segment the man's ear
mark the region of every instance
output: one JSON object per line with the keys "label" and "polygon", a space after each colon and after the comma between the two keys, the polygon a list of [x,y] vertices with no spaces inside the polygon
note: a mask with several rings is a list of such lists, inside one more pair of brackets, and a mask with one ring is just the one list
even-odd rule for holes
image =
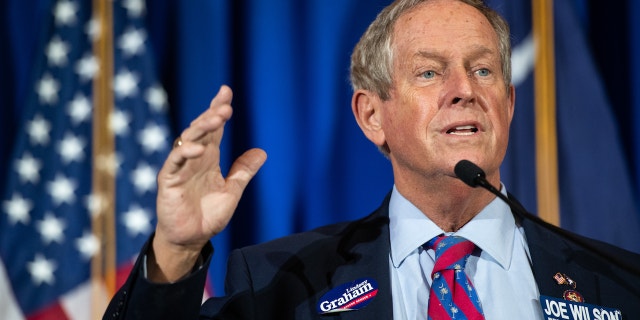
{"label": "man's ear", "polygon": [[354,92],[352,99],[352,111],[358,124],[365,136],[377,146],[382,147],[386,142],[385,135],[382,126],[383,117],[382,110],[383,102],[377,94],[367,90],[359,89]]}

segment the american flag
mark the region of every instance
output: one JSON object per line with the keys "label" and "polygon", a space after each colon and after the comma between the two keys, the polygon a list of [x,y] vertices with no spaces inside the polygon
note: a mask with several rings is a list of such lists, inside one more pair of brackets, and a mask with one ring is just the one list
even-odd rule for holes
{"label": "american flag", "polygon": [[[0,309],[0,319],[88,319],[94,317],[91,313],[91,260],[100,254],[105,245],[116,245],[117,270],[126,275],[140,247],[152,232],[155,220],[156,175],[170,149],[166,93],[156,79],[154,62],[145,29],[145,0],[124,0],[104,1],[113,4],[113,111],[106,120],[114,136],[115,146],[112,155],[102,162],[94,162],[92,133],[94,126],[93,80],[101,71],[100,62],[91,50],[100,26],[92,16],[91,0],[58,0],[52,6],[50,21],[42,34],[39,55],[34,63],[33,87],[22,114],[22,120],[12,156],[12,165],[0,208]],[[92,191],[92,174],[96,168],[92,163],[100,163],[112,173],[115,183],[115,224],[116,244],[104,244],[92,231],[92,209],[101,203]]]}

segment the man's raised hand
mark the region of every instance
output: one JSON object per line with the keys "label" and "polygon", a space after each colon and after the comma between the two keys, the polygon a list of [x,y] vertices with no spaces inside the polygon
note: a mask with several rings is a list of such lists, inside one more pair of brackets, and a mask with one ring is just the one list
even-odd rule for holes
{"label": "man's raised hand", "polygon": [[202,248],[211,237],[221,232],[228,224],[235,210],[245,188],[266,160],[266,153],[260,149],[250,149],[235,160],[225,178],[220,168],[220,145],[225,124],[232,116],[232,90],[228,87],[223,85],[211,102],[210,107],[197,118],[181,134],[177,144],[169,155],[158,175],[158,190],[157,207],[158,221],[153,246],[153,255],[148,263],[148,276],[153,281],[175,281],[189,272],[195,263]]}

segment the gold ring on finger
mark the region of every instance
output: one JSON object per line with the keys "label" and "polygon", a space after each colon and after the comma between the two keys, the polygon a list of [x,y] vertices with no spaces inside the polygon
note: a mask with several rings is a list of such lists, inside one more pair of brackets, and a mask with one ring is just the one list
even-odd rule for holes
{"label": "gold ring on finger", "polygon": [[182,145],[183,144],[181,136],[180,136],[176,138],[173,143],[173,147],[174,149]]}

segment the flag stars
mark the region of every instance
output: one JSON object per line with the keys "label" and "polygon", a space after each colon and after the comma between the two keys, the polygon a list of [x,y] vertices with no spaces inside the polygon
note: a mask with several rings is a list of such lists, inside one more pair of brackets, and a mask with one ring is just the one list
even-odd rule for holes
{"label": "flag stars", "polygon": [[143,52],[144,50],[144,43],[146,39],[146,33],[140,29],[129,28],[126,32],[125,31],[119,40],[119,47],[122,49],[125,56],[134,56]]}
{"label": "flag stars", "polygon": [[165,128],[157,125],[153,123],[149,123],[146,127],[141,130],[138,135],[138,141],[142,147],[145,153],[150,153],[160,151],[166,146],[167,134]]}
{"label": "flag stars", "polygon": [[129,16],[134,17],[140,17],[145,11],[145,2],[142,0],[124,0],[123,5],[126,9]]}
{"label": "flag stars", "polygon": [[121,137],[126,135],[129,131],[129,124],[131,120],[129,114],[121,110],[116,110],[111,113],[110,119],[110,128],[114,134]]}
{"label": "flag stars", "polygon": [[131,172],[131,180],[137,192],[141,194],[155,190],[156,183],[156,179],[157,171],[146,163],[141,163]]}
{"label": "flag stars", "polygon": [[75,242],[77,250],[78,250],[83,258],[87,260],[91,259],[92,257],[100,251],[100,242],[98,238],[91,232],[85,231],[82,237],[78,238]]}
{"label": "flag stars", "polygon": [[44,283],[51,285],[53,285],[55,281],[54,276],[54,271],[57,267],[53,260],[48,260],[41,254],[36,254],[34,260],[27,263],[27,268],[30,274],[31,274],[32,280],[35,285],[40,285]]}
{"label": "flag stars", "polygon": [[26,225],[30,222],[30,212],[33,207],[32,202],[28,199],[23,198],[20,194],[13,194],[12,199],[3,201],[3,207],[4,211],[8,214],[10,223],[14,225],[19,222]]}
{"label": "flag stars", "polygon": [[115,75],[114,80],[114,90],[117,98],[126,98],[136,94],[138,89],[139,76],[136,74],[127,70],[124,70],[119,72]]}
{"label": "flag stars", "polygon": [[86,82],[92,80],[96,75],[98,71],[99,67],[98,62],[94,55],[89,54],[85,54],[76,64],[75,70],[78,75],[82,81]]}
{"label": "flag stars", "polygon": [[[0,218],[12,232],[19,232],[17,242],[29,238],[30,242],[14,243],[20,246],[22,259],[14,259],[12,274],[23,271],[26,283],[17,291],[49,290],[69,281],[66,277],[74,273],[66,265],[82,266],[105,250],[106,242],[99,233],[92,233],[90,220],[117,211],[118,241],[141,241],[154,231],[154,203],[131,201],[122,207],[121,198],[115,199],[112,193],[91,190],[91,170],[113,173],[116,194],[129,193],[133,196],[147,196],[157,190],[157,172],[162,164],[161,153],[170,149],[169,132],[164,116],[168,110],[168,97],[162,86],[153,79],[154,73],[149,64],[126,64],[147,54],[150,37],[141,20],[133,20],[114,30],[113,75],[108,86],[115,99],[112,104],[113,113],[102,119],[116,138],[116,144],[110,150],[102,152],[93,145],[91,126],[96,107],[91,96],[96,93],[90,83],[105,71],[104,66],[92,52],[91,42],[107,32],[91,17],[90,6],[78,0],[55,0],[48,10],[52,21],[50,37],[42,39],[40,59],[26,93],[31,96],[31,105],[22,130],[23,145],[18,146],[10,165],[11,189],[0,201]],[[114,22],[123,18],[144,15],[146,0],[121,0],[108,2],[114,6]],[[13,237],[7,232],[5,239]]]}
{"label": "flag stars", "polygon": [[76,14],[78,9],[76,3],[66,0],[62,0],[57,3],[54,9],[54,15],[56,24],[60,25],[69,26],[73,25],[76,21]]}
{"label": "flag stars", "polygon": [[151,109],[156,112],[166,112],[168,104],[167,101],[167,95],[165,91],[162,87],[158,85],[154,85],[147,90],[145,94],[145,98],[146,102],[150,105]]}
{"label": "flag stars", "polygon": [[38,114],[27,124],[26,129],[30,139],[31,143],[37,145],[47,145],[50,139],[49,133],[51,129],[51,125],[48,121]]}
{"label": "flag stars", "polygon": [[83,151],[86,144],[83,138],[76,136],[70,133],[66,133],[64,138],[60,141],[57,148],[63,162],[63,163],[68,164],[74,161],[79,162],[84,159],[84,153]]}
{"label": "flag stars", "polygon": [[50,105],[55,104],[58,100],[58,93],[60,89],[60,83],[49,74],[45,74],[37,83],[36,87],[36,91],[38,95],[39,100],[42,104],[46,104]]}
{"label": "flag stars", "polygon": [[23,183],[28,182],[34,184],[38,183],[40,176],[40,170],[42,167],[42,162],[34,157],[28,152],[23,155],[23,157],[16,160],[15,165],[16,172],[17,172],[20,179]]}
{"label": "flag stars", "polygon": [[130,210],[124,213],[123,218],[124,218],[123,223],[127,229],[130,235],[134,236],[139,235],[146,235],[150,234],[151,228],[151,218],[149,212],[140,207],[136,205],[132,205]]}
{"label": "flag stars", "polygon": [[55,179],[47,184],[47,190],[52,198],[54,204],[57,205],[64,203],[71,205],[75,200],[75,191],[76,183],[72,180],[65,177],[61,175],[57,175]]}
{"label": "flag stars", "polygon": [[36,222],[36,229],[41,233],[42,240],[45,244],[49,244],[53,242],[57,243],[62,244],[64,237],[64,232],[65,224],[63,220],[55,217],[51,212],[47,212],[42,220]]}
{"label": "flag stars", "polygon": [[71,120],[74,125],[78,125],[79,124],[87,121],[91,115],[92,107],[91,103],[87,97],[82,94],[78,93],[74,98],[74,99],[70,101],[68,106],[67,111]]}
{"label": "flag stars", "polygon": [[46,51],[47,58],[50,64],[54,66],[62,67],[67,64],[67,56],[70,50],[69,45],[61,40],[59,36],[54,36],[51,40],[48,45]]}
{"label": "flag stars", "polygon": [[91,18],[85,26],[85,32],[88,37],[91,41],[95,41],[98,37],[100,35],[101,27],[99,21],[99,19],[95,18]]}

